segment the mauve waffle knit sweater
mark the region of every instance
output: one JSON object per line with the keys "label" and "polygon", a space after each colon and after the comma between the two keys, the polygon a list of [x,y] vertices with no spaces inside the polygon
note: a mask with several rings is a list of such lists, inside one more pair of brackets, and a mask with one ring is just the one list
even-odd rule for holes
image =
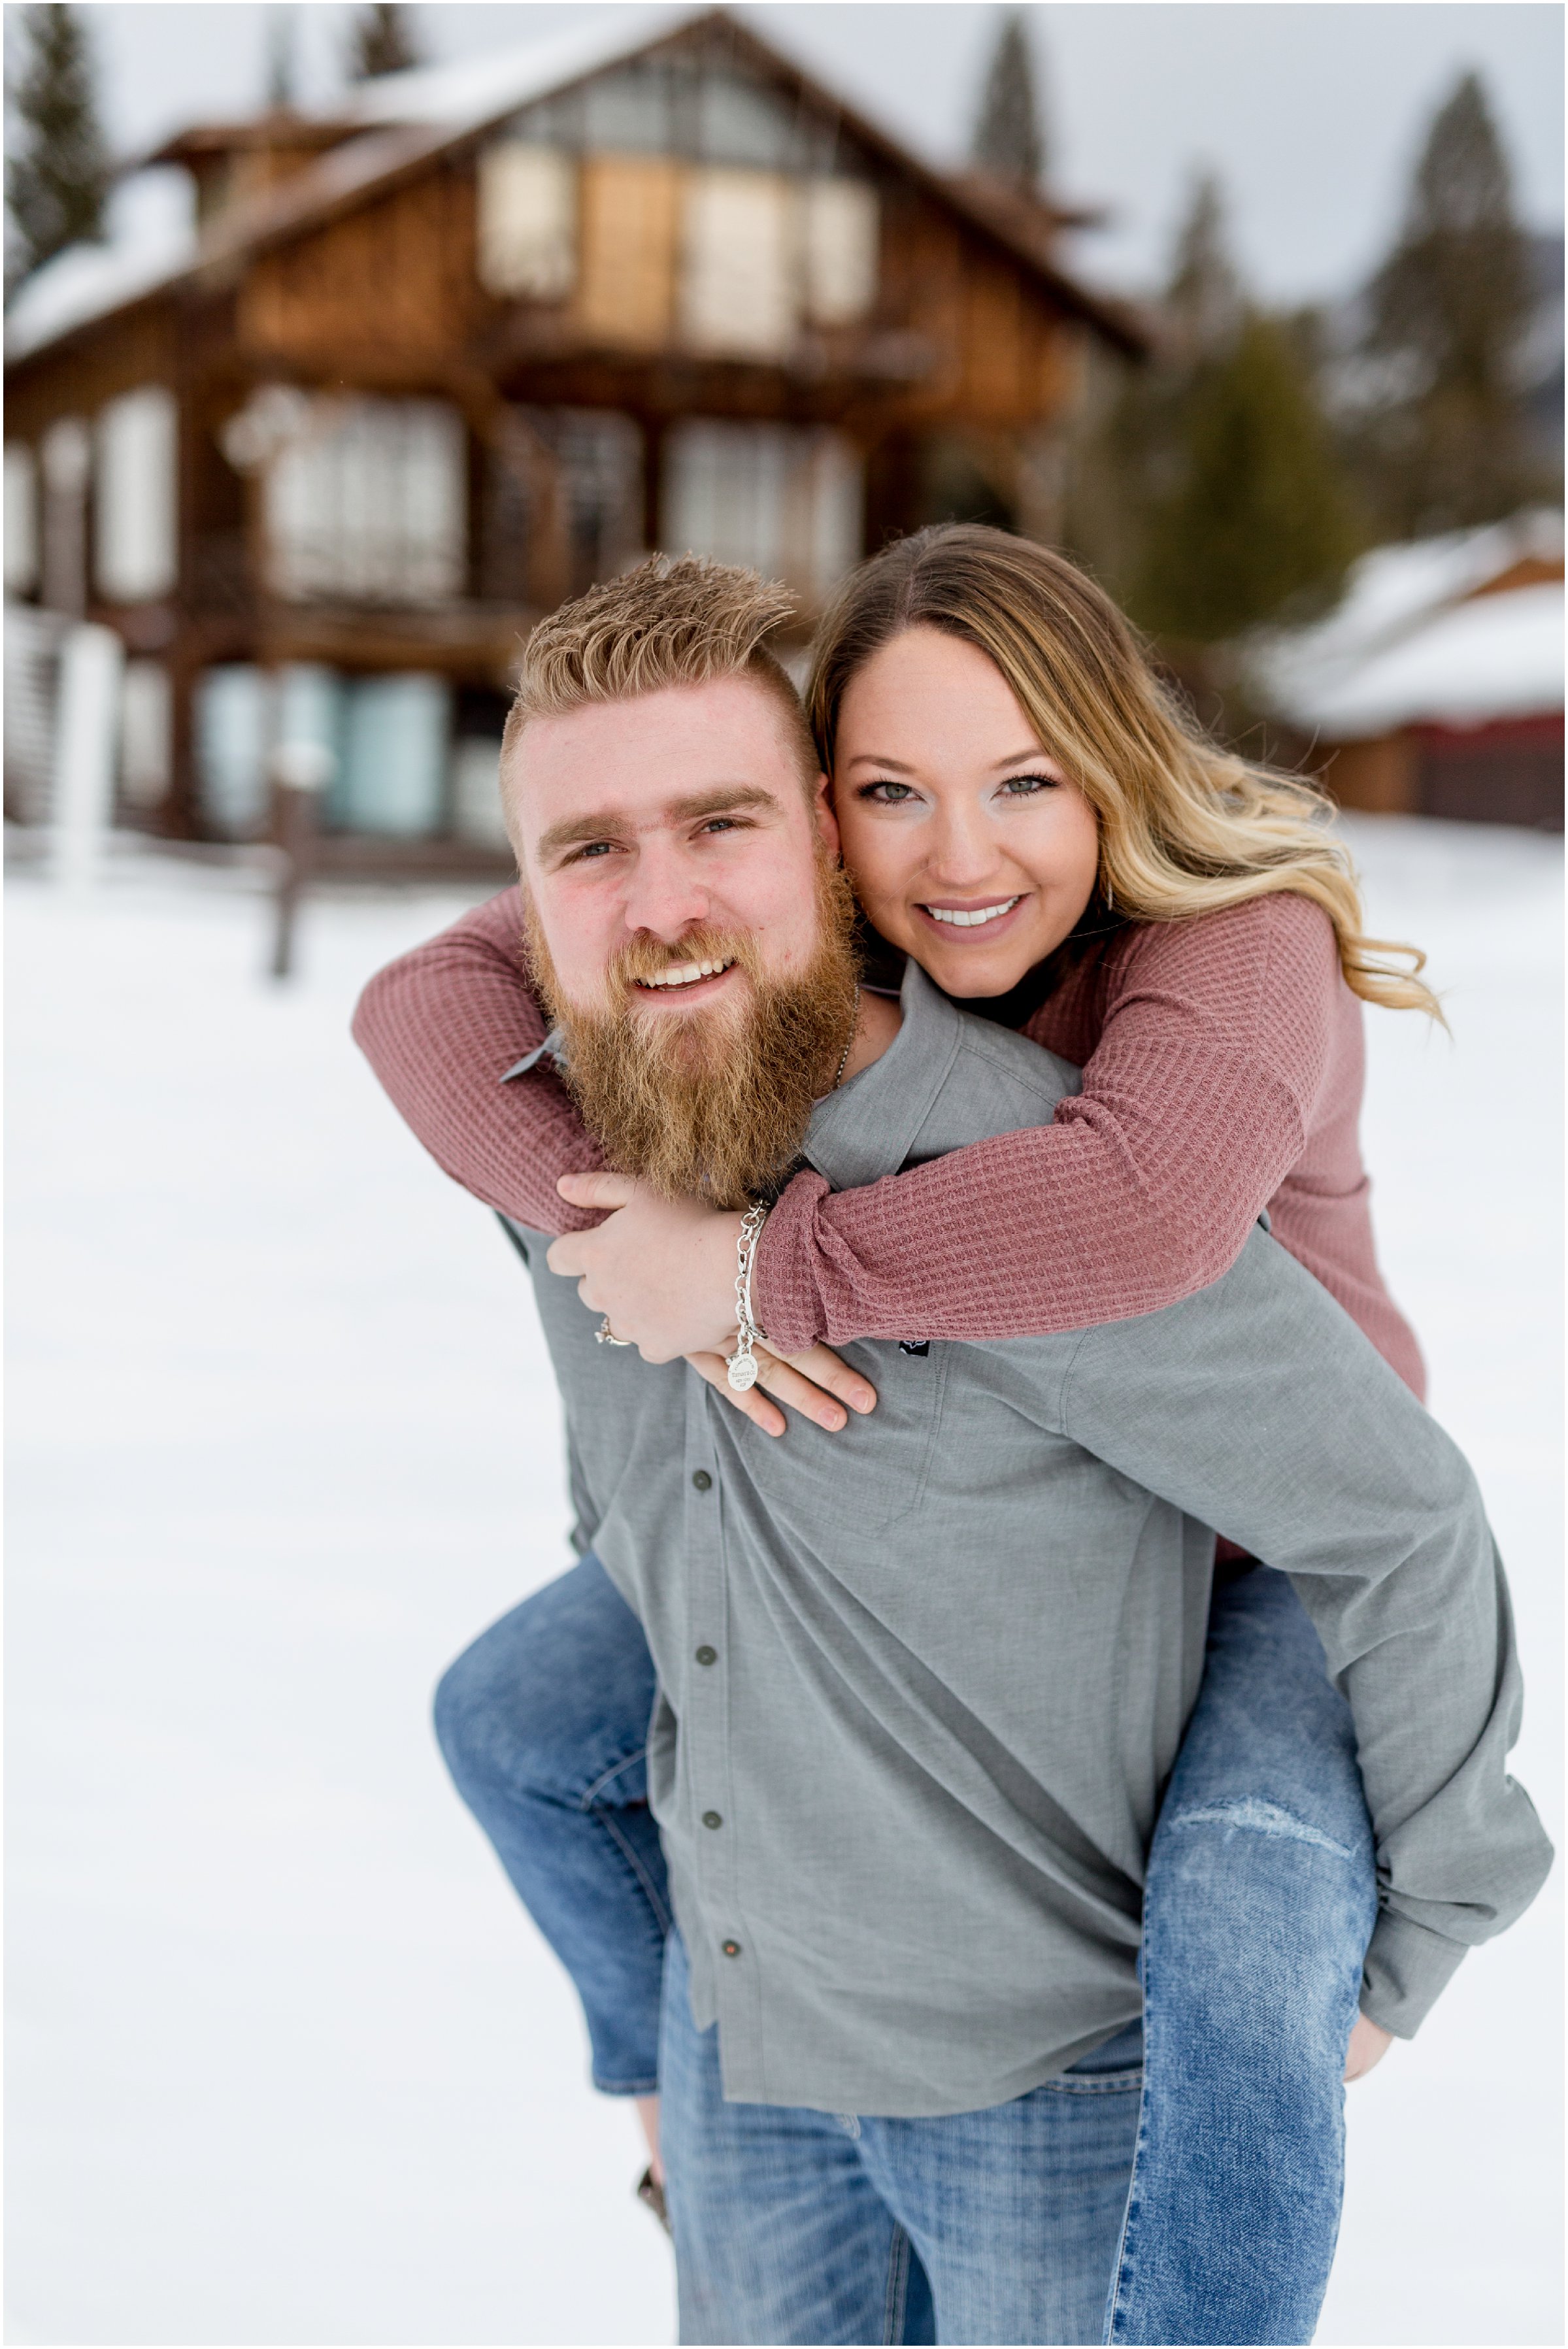
{"label": "mauve waffle knit sweater", "polygon": [[[860,1338],[996,1338],[1075,1329],[1148,1312],[1199,1290],[1229,1268],[1263,1206],[1277,1237],[1331,1292],[1417,1395],[1425,1389],[1420,1350],[1378,1273],[1356,1132],[1365,1073],[1361,1006],[1342,982],[1330,922],[1307,898],[1282,893],[1189,922],[1127,926],[1083,961],[1028,1023],[1027,1034],[1084,1069],[1082,1093],[1059,1104],[1053,1125],[985,1141],[861,1190],[833,1194],[814,1172],[796,1176],[772,1212],[760,1246],[754,1292],[760,1325],[783,1351]],[[599,1221],[559,1200],[556,1177],[601,1164],[556,1075],[545,1066],[504,1085],[500,1074],[543,1039],[546,1024],[522,973],[519,895],[511,888],[376,976],[358,1003],[353,1032],[396,1107],[442,1168],[477,1197],[535,1228],[558,1232]]]}

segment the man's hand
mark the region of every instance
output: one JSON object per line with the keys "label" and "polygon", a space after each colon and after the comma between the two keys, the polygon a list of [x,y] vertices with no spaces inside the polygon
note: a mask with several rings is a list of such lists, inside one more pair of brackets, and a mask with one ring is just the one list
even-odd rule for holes
{"label": "man's hand", "polygon": [[546,1260],[554,1273],[577,1278],[579,1297],[589,1309],[607,1315],[617,1337],[638,1346],[645,1360],[655,1362],[732,1348],[736,1321],[735,1288],[740,1215],[720,1213],[695,1202],[665,1200],[639,1180],[607,1173],[562,1176],[556,1189],[575,1206],[613,1210],[597,1227],[561,1237],[549,1248]]}
{"label": "man's hand", "polygon": [[1347,2085],[1366,2075],[1381,2059],[1392,2043],[1392,2035],[1363,2014],[1358,2014],[1351,2033],[1344,2077]]}

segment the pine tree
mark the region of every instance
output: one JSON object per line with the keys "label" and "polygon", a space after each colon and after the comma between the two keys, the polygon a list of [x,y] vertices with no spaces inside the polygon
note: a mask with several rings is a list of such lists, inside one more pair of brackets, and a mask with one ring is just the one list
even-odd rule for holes
{"label": "pine tree", "polygon": [[1031,193],[1038,193],[1044,179],[1046,160],[1033,56],[1023,12],[1014,8],[1005,13],[991,65],[971,144],[972,160],[979,168]]}
{"label": "pine tree", "polygon": [[1315,356],[1303,323],[1267,317],[1251,307],[1230,251],[1221,189],[1207,174],[1195,181],[1158,315],[1158,348],[1147,365],[1125,368],[1081,450],[1068,502],[1069,534],[1076,548],[1140,623],[1162,640],[1193,687],[1207,692],[1220,672],[1201,651],[1277,616],[1290,605],[1331,595],[1363,535],[1318,397]]}
{"label": "pine tree", "polygon": [[1201,365],[1185,398],[1178,438],[1179,481],[1153,512],[1133,606],[1140,621],[1168,641],[1201,645],[1219,644],[1304,603],[1332,596],[1360,542],[1356,522],[1298,338],[1283,322],[1254,312],[1244,316],[1231,347]]}
{"label": "pine tree", "polygon": [[1529,429],[1518,363],[1532,308],[1528,242],[1514,212],[1509,167],[1481,84],[1474,73],[1465,75],[1433,122],[1413,181],[1400,238],[1369,288],[1363,360],[1373,388],[1349,435],[1355,466],[1380,522],[1392,535],[1414,536],[1501,518],[1545,488],[1530,453]]}
{"label": "pine tree", "polygon": [[355,22],[353,46],[348,69],[351,79],[361,80],[411,68],[421,62],[418,44],[411,28],[411,9],[392,0],[379,0],[379,4],[361,8]]}
{"label": "pine tree", "polygon": [[96,104],[93,63],[88,36],[77,8],[46,2],[23,10],[21,29],[26,60],[12,97],[18,136],[6,168],[6,203],[13,236],[7,274],[15,283],[74,242],[100,239],[111,168]]}
{"label": "pine tree", "polygon": [[1244,313],[1244,295],[1229,250],[1222,191],[1212,173],[1197,175],[1175,243],[1164,291],[1153,313],[1158,346],[1148,360],[1135,364],[1092,353],[1085,424],[1070,463],[1066,534],[1112,594],[1132,600],[1147,566],[1147,548],[1153,515],[1176,495],[1183,477],[1187,408],[1200,370],[1219,360],[1233,343]]}
{"label": "pine tree", "polygon": [[1188,211],[1179,233],[1162,309],[1172,347],[1169,356],[1178,365],[1190,370],[1231,345],[1241,326],[1245,306],[1240,278],[1230,252],[1223,194],[1217,176],[1204,170],[1194,176]]}

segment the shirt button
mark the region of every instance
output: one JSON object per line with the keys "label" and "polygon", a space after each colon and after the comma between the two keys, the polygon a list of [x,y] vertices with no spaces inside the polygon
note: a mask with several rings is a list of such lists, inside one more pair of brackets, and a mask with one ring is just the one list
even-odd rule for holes
{"label": "shirt button", "polygon": [[715,1811],[709,1810],[701,1815],[701,1821],[704,1826],[710,1829],[719,1829],[722,1824],[722,1816]]}
{"label": "shirt button", "polygon": [[695,1651],[695,1659],[700,1665],[710,1666],[717,1661],[717,1651],[711,1646],[702,1644]]}
{"label": "shirt button", "polygon": [[706,1492],[711,1489],[712,1478],[707,1470],[700,1469],[693,1473],[691,1481],[694,1487],[700,1492]]}
{"label": "shirt button", "polygon": [[742,1952],[740,1944],[735,1940],[726,1940],[721,1945],[722,1952],[728,1958],[738,1958]]}

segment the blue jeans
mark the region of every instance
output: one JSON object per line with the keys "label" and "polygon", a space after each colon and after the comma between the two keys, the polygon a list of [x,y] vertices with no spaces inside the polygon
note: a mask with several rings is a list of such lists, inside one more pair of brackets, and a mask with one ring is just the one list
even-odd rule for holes
{"label": "blue jeans", "polygon": [[[1320,1644],[1286,1578],[1260,1567],[1215,1590],[1203,1684],[1168,1785],[1148,1858],[1144,1910],[1145,2073],[1137,2147],[1119,2251],[1111,2243],[1102,2286],[1106,2339],[1116,2344],[1301,2344],[1311,2339],[1333,2258],[1343,2186],[1343,2064],[1376,1906],[1372,1847],[1347,1706],[1327,1680]],[[670,1918],[662,1855],[647,1804],[643,1752],[655,1679],[639,1625],[591,1556],[499,1620],[452,1665],[436,1693],[436,1730],[450,1769],[524,1903],[574,1979],[587,2017],[595,2083],[608,2093],[650,2094],[658,2084],[660,1980]]]}
{"label": "blue jeans", "polygon": [[1101,2337],[1106,2287],[1127,2200],[1137,2127],[1141,2043],[1136,2023],[1060,2078],[998,2108],[935,2118],[890,2118],[723,2101],[715,2026],[700,2032],[692,2022],[684,1949],[677,1933],[669,1940],[661,2048],[662,2132],[683,2344],[1096,2343]]}

